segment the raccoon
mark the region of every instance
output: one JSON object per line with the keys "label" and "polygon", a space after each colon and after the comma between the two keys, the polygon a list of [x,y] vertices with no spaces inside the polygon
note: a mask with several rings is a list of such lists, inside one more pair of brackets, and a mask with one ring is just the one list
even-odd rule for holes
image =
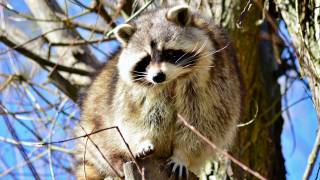
{"label": "raccoon", "polygon": [[[82,128],[76,129],[76,134],[81,135],[107,127],[117,126],[128,144],[135,158],[140,159],[147,158],[166,158],[169,165],[173,165],[172,171],[180,171],[185,167],[192,172],[199,175],[207,161],[215,157],[213,150],[195,134],[180,122],[177,115],[181,115],[193,126],[213,142],[220,148],[227,148],[231,145],[236,131],[237,123],[240,118],[243,93],[241,79],[234,49],[223,31],[209,20],[199,14],[191,8],[185,5],[179,5],[145,12],[128,23],[120,25],[115,29],[115,36],[121,44],[121,49],[107,63],[88,90],[83,106],[81,120]],[[133,160],[124,142],[115,128],[91,135],[89,140],[85,139],[77,146],[79,163],[77,171],[78,178],[96,179],[110,177],[124,176],[122,167],[125,162]]]}

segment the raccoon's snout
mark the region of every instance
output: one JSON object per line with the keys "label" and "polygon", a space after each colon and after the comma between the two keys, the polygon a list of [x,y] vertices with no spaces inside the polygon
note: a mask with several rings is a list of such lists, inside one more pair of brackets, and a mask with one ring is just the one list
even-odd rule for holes
{"label": "raccoon's snout", "polygon": [[165,81],[166,79],[166,75],[161,71],[159,72],[152,77],[152,80],[156,83],[160,83]]}

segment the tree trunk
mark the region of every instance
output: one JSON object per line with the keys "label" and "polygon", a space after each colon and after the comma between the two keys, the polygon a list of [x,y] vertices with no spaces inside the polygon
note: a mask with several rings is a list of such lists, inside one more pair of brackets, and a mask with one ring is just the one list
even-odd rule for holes
{"label": "tree trunk", "polygon": [[[296,53],[301,69],[302,74],[308,79],[314,105],[318,115],[318,122],[320,122],[320,54],[320,0],[306,0],[300,1],[276,0],[278,7],[290,33]],[[312,173],[313,168],[316,160],[319,153],[320,145],[320,131],[318,130],[316,141],[313,149],[309,157],[308,163],[303,179],[309,179]]]}
{"label": "tree trunk", "polygon": [[[280,89],[276,78],[273,73],[277,70],[277,64],[275,60],[275,52],[273,47],[272,39],[276,35],[270,24],[265,22],[258,26],[257,23],[262,17],[262,12],[259,6],[264,2],[238,1],[223,1],[215,3],[211,8],[213,12],[219,12],[215,17],[216,20],[220,20],[220,25],[224,26],[231,33],[232,39],[238,53],[238,58],[245,85],[246,94],[244,102],[242,124],[251,120],[254,121],[250,124],[240,128],[239,129],[234,148],[232,152],[240,161],[247,165],[252,169],[257,171],[269,179],[285,179],[285,174],[284,159],[282,155],[280,137],[282,130],[283,120],[281,116],[281,98]],[[233,166],[234,174],[237,179],[250,179],[253,177],[237,166]],[[243,9],[247,8],[250,2],[254,5],[245,13],[241,13]],[[236,22],[240,25],[240,29],[236,28]],[[238,22],[241,21],[242,25]]]}
{"label": "tree trunk", "polygon": [[314,104],[317,111],[319,121],[320,113],[320,51],[319,52],[320,47],[320,0],[311,0],[296,1],[292,2],[287,0],[277,0],[277,4],[283,18],[288,28],[290,34],[292,38],[293,44],[295,48],[301,69],[303,75],[308,78],[310,87],[312,94]]}

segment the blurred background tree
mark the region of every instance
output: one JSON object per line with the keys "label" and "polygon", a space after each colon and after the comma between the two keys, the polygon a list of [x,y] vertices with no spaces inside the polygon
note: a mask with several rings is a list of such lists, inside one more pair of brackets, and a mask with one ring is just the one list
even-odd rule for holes
{"label": "blurred background tree", "polygon": [[[36,178],[74,178],[72,166],[74,163],[73,152],[74,141],[43,146],[38,143],[68,139],[74,137],[72,130],[79,122],[79,102],[94,75],[118,46],[111,32],[115,26],[136,16],[147,9],[168,5],[178,1],[96,0],[89,1],[83,0],[0,0],[0,39],[1,43],[0,60],[0,112],[1,116],[0,127],[6,131],[0,133],[1,151],[0,162],[1,168],[0,177],[8,177],[15,179],[32,176]],[[258,0],[185,0],[186,3],[210,17],[230,34],[233,43],[237,49],[239,62],[244,81],[246,94],[243,118],[239,125],[238,135],[231,154],[246,165],[269,179],[286,179],[285,164],[282,151],[281,136],[284,121],[281,115],[286,112],[286,118],[290,121],[291,117],[288,109],[302,101],[312,98],[314,106],[319,116],[320,108],[319,88],[320,76],[320,1]],[[307,95],[292,104],[288,104],[287,93],[295,81],[303,83]],[[238,179],[253,179],[252,175],[232,163],[232,168],[214,167],[210,169],[222,169],[223,174]],[[318,170],[314,168],[319,148],[315,144],[304,178],[308,178]],[[290,37],[285,33],[284,29],[289,31]],[[286,81],[278,84],[280,78]]]}

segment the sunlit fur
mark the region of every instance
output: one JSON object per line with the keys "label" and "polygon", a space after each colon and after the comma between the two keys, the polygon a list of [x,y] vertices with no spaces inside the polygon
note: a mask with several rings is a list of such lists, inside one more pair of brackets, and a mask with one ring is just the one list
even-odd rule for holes
{"label": "sunlit fur", "polygon": [[[168,9],[164,8],[156,11],[147,12],[130,22],[135,31],[127,41],[122,41],[123,48],[110,60],[92,84],[84,101],[81,123],[87,133],[107,127],[118,126],[130,148],[135,155],[141,151],[145,144],[152,143],[155,150],[150,158],[167,158],[184,165],[191,171],[198,175],[203,168],[207,160],[214,157],[212,150],[192,132],[177,119],[178,112],[204,135],[221,148],[228,148],[232,143],[241,111],[242,88],[235,55],[230,42],[219,28],[211,22],[192,11],[189,24],[183,26],[167,20],[166,15]],[[97,145],[107,159],[111,163],[121,176],[123,176],[122,164],[132,159],[117,131],[113,129],[89,136]],[[152,52],[151,41],[155,43],[158,50],[169,49],[181,50],[195,54],[194,65],[186,66],[164,62],[158,62],[154,68],[150,63],[145,72],[140,72],[141,79],[135,79],[132,74],[134,68],[141,59]],[[116,175],[89,139],[87,143],[85,163],[90,169],[94,168],[101,174],[101,178]],[[86,138],[78,146],[78,178],[84,178],[83,165],[83,160]],[[148,68],[162,70],[168,78],[162,83],[152,83],[149,76],[155,71]],[[76,135],[84,135],[83,129],[77,128]],[[88,178],[93,176],[87,173]]]}

